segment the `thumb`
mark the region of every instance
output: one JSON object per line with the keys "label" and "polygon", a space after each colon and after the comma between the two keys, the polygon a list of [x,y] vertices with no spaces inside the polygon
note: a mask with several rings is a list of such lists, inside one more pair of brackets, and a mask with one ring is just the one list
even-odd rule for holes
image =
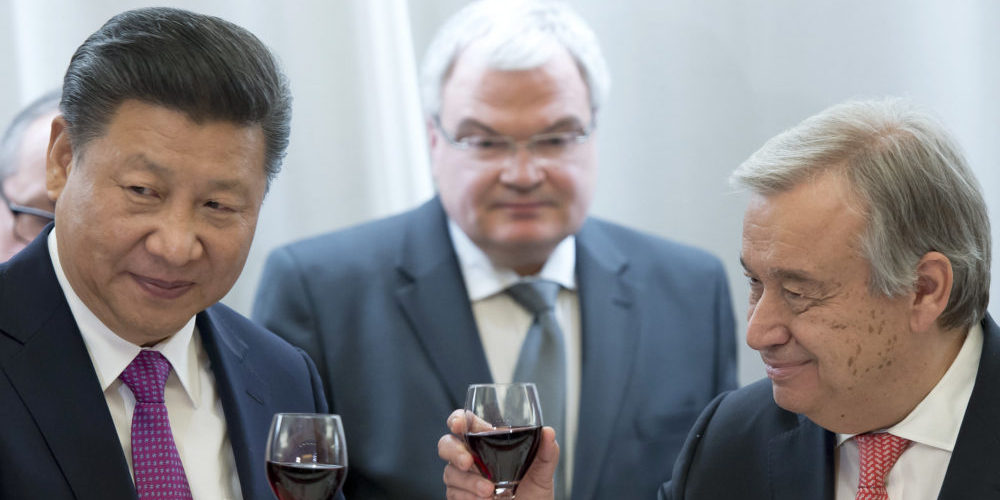
{"label": "thumb", "polygon": [[555,438],[555,430],[551,427],[543,427],[540,444],[535,458],[518,487],[518,498],[522,498],[522,492],[526,498],[550,498],[554,489],[553,479],[560,456],[560,450]]}

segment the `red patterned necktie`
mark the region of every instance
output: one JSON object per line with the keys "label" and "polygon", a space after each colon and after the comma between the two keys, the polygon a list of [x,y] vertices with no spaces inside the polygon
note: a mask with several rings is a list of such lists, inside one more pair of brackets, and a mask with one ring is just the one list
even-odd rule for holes
{"label": "red patterned necktie", "polygon": [[855,500],[889,500],[886,488],[887,477],[891,469],[911,441],[888,433],[863,433],[854,437],[859,449],[860,463],[859,486]]}
{"label": "red patterned necktie", "polygon": [[131,426],[131,434],[134,480],[139,499],[192,499],[186,475],[173,439],[164,398],[164,387],[171,368],[170,363],[158,351],[142,350],[119,377],[135,395],[136,403]]}

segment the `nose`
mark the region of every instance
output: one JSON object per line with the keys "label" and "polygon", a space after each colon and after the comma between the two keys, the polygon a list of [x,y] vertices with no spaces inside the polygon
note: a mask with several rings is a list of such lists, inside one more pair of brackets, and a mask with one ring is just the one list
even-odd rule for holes
{"label": "nose", "polygon": [[174,267],[180,267],[203,256],[204,249],[197,233],[194,215],[180,209],[175,209],[165,216],[157,219],[154,229],[146,238],[145,243],[147,251],[151,254],[160,258],[168,264]]}
{"label": "nose", "polygon": [[519,145],[513,154],[506,158],[500,176],[500,181],[504,184],[514,189],[521,191],[530,191],[542,183],[545,177],[545,170],[539,163],[540,160],[533,155],[525,146]]}
{"label": "nose", "polygon": [[748,313],[748,324],[746,341],[749,347],[758,351],[764,350],[787,343],[791,337],[788,322],[790,318],[787,306],[776,294],[765,291],[757,301],[751,304]]}

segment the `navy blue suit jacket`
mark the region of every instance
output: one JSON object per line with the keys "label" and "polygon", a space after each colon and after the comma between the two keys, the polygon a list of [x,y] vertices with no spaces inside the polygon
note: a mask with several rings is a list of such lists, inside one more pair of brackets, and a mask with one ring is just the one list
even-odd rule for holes
{"label": "navy blue suit jacket", "polygon": [[[709,500],[737,498],[743,500],[833,500],[835,491],[835,435],[802,416],[781,409],[773,400],[770,380],[765,379],[742,389],[720,396],[707,407],[693,428],[674,469],[672,481],[664,485],[660,493],[661,500]],[[1000,399],[996,396],[1000,381],[1000,329],[988,315],[982,323],[985,335],[982,353],[974,387],[939,496],[939,500],[979,500],[1000,498],[1000,425]]]}
{"label": "navy blue suit jacket", "polygon": [[[92,500],[133,500],[137,498],[124,454],[95,371],[78,328],[54,273],[46,242],[47,231],[6,264],[0,264],[0,499]],[[306,355],[223,305],[216,305],[197,315],[196,321],[204,348],[208,355],[224,413],[244,500],[274,500],[265,476],[265,446],[271,418],[275,412],[325,412],[327,408],[317,370]]]}
{"label": "navy blue suit jacket", "polygon": [[[445,420],[452,410],[463,407],[468,384],[492,380],[440,202],[436,198],[404,214],[304,241],[276,250],[268,260],[254,308],[254,318],[307,352],[317,362],[332,408],[343,416],[351,463],[345,493],[348,498],[421,500],[444,498],[443,463],[437,456],[437,441],[447,431]],[[577,275],[582,326],[582,384],[573,486],[573,499],[652,498],[668,474],[687,432],[702,408],[719,392],[735,387],[735,330],[726,276],[718,260],[697,250],[590,218],[576,236]]]}

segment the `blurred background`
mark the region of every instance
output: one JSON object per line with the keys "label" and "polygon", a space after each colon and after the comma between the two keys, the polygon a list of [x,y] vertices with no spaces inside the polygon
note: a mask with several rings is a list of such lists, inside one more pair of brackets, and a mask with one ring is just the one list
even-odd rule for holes
{"label": "blurred background", "polygon": [[[729,187],[726,176],[768,138],[829,105],[853,97],[905,95],[934,110],[953,131],[982,183],[994,222],[1000,220],[1000,3],[993,0],[840,0],[836,2],[792,0],[570,0],[600,38],[613,78],[610,99],[598,118],[599,178],[593,214],[710,250],[724,261],[728,270],[741,339],[740,378],[744,384],[764,375],[760,360],[743,342],[747,290],[738,261],[742,212],[747,197]],[[431,37],[443,20],[467,2],[458,0],[298,0],[287,2],[248,0],[0,0],[0,122],[5,126],[21,106],[59,84],[74,49],[111,16],[123,10],[147,5],[170,5],[226,18],[254,32],[277,54],[290,80],[295,101],[291,143],[285,165],[267,197],[245,272],[224,302],[248,314],[268,251],[288,242],[407,209],[433,195],[415,73]],[[1000,280],[994,279],[993,296],[997,297]]]}

